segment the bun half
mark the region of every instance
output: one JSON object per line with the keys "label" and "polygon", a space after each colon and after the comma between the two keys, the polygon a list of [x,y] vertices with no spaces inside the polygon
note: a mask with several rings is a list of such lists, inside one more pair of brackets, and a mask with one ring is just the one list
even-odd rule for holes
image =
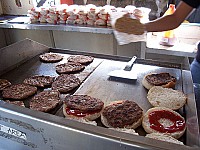
{"label": "bun half", "polygon": [[148,91],[147,98],[149,102],[150,102],[152,106],[157,107],[165,107],[169,108],[173,110],[176,110],[184,106],[186,102],[187,98],[185,94],[182,91],[174,90],[170,88],[165,88],[161,86],[154,86]]}
{"label": "bun half", "polygon": [[[184,133],[186,129],[185,120],[181,115],[174,111],[168,108],[162,107],[156,107],[148,110],[145,114],[142,121],[142,125],[144,129],[147,133],[167,133],[171,136],[177,139],[181,137]],[[150,116],[153,116],[155,121],[158,121],[159,123],[159,125],[157,125],[154,123],[152,124],[150,120]],[[176,123],[171,121],[170,119],[166,118],[166,116],[173,117],[173,121],[174,119],[176,122]],[[174,124],[175,126],[178,121],[179,123],[177,124],[182,124],[182,127],[174,127]],[[163,114],[160,116],[165,116],[159,118],[157,114],[159,113]],[[175,130],[171,130],[172,126],[174,129]],[[157,126],[156,127],[156,128],[153,127]],[[178,128],[180,129],[177,129]]]}

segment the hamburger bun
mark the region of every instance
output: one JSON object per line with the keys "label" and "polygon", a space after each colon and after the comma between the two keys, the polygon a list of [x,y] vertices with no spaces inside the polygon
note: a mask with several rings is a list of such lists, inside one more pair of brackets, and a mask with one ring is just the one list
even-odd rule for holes
{"label": "hamburger bun", "polygon": [[135,102],[128,100],[121,100],[119,101],[115,101],[106,106],[103,110],[101,114],[101,121],[103,124],[104,125],[109,128],[121,128],[134,129],[141,125],[141,123],[143,115],[143,111]]}
{"label": "hamburger bun", "polygon": [[91,121],[96,119],[100,116],[103,109],[104,103],[99,99],[92,97],[91,97],[87,95],[74,95],[66,97],[66,101],[64,101],[63,106],[63,112],[64,116],[68,117],[69,118],[79,119],[82,118]]}
{"label": "hamburger bun", "polygon": [[162,86],[168,88],[174,88],[176,83],[176,78],[172,76],[168,73],[150,73],[146,75],[145,75],[142,81],[142,85],[147,89],[148,89],[148,90],[154,86]]}
{"label": "hamburger bun", "polygon": [[152,106],[157,107],[165,107],[169,108],[173,110],[176,110],[184,106],[186,102],[187,98],[185,94],[181,91],[174,90],[170,88],[164,88],[161,86],[154,86],[148,91],[147,98],[149,102],[150,102]]}
{"label": "hamburger bun", "polygon": [[174,138],[168,134],[162,133],[150,133],[152,134],[148,134],[144,137],[146,137],[158,140],[162,141],[169,142],[177,144],[184,145],[183,142],[180,141]]}
{"label": "hamburger bun", "polygon": [[177,139],[181,137],[184,133],[186,129],[186,125],[185,120],[180,114],[168,108],[162,107],[156,107],[148,110],[145,114],[142,121],[142,125],[144,129],[147,133],[167,133],[171,136]]}
{"label": "hamburger bun", "polygon": [[138,133],[136,133],[134,129],[120,128],[108,128],[114,130],[121,132],[127,133],[131,134],[138,135]]}
{"label": "hamburger bun", "polygon": [[77,118],[67,117],[69,118],[65,117],[68,119],[76,121],[83,123],[92,125],[97,126],[97,125],[96,121],[90,121],[86,119],[82,118]]}

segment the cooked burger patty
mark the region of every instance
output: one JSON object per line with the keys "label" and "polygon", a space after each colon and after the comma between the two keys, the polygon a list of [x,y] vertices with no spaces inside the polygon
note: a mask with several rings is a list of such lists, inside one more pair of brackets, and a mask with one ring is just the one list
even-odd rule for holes
{"label": "cooked burger patty", "polygon": [[56,78],[56,79],[52,84],[52,89],[55,90],[59,90],[57,91],[65,93],[70,91],[79,86],[81,82],[80,82],[79,78],[78,78],[75,76],[71,74],[61,74],[61,75]]}
{"label": "cooked burger patty", "polygon": [[94,59],[95,58],[91,56],[77,55],[76,56],[72,56],[68,57],[68,60],[69,62],[73,62],[77,63],[86,64],[91,63]]}
{"label": "cooked burger patty", "polygon": [[58,91],[50,90],[49,91],[45,91],[41,92],[33,97],[30,102],[30,109],[36,110],[38,111],[47,112],[53,109],[57,106],[60,101],[59,93]]}
{"label": "cooked burger patty", "polygon": [[67,62],[69,63],[60,64],[56,66],[56,71],[61,74],[64,73],[71,73],[83,70],[85,67],[86,66],[81,65],[83,64],[72,62]]}
{"label": "cooked burger patty", "polygon": [[47,76],[41,75],[42,76],[38,75],[36,75],[25,79],[23,82],[23,83],[28,84],[33,86],[42,87],[49,86],[53,83],[54,79],[54,77]]}
{"label": "cooked burger patty", "polygon": [[41,60],[41,61],[48,62],[57,62],[63,59],[63,56],[62,56],[58,54],[50,53],[47,53],[43,54],[39,56]]}
{"label": "cooked burger patty", "polygon": [[115,128],[117,127],[122,128],[126,126],[126,125],[130,125],[136,122],[141,118],[142,118],[143,112],[143,111],[135,102],[127,100],[126,100],[119,103],[114,103],[116,104],[109,105],[105,107],[102,113],[103,115],[107,120],[109,124],[110,125]]}
{"label": "cooked burger patty", "polygon": [[8,80],[4,79],[0,79],[0,91],[1,91],[7,87],[11,85],[11,84]]}
{"label": "cooked burger patty", "polygon": [[154,73],[156,74],[151,74],[146,76],[146,80],[151,84],[157,86],[165,85],[166,84],[172,81],[175,82],[176,80],[176,78],[172,76],[168,73],[157,73],[159,74]]}
{"label": "cooked burger patty", "polygon": [[20,106],[25,107],[23,101],[15,101],[5,100],[5,102],[16,105]]}
{"label": "cooked burger patty", "polygon": [[37,91],[37,87],[32,86],[24,84],[15,84],[17,85],[12,85],[4,89],[2,93],[3,98],[19,99],[24,99],[36,93]]}
{"label": "cooked burger patty", "polygon": [[103,108],[104,104],[101,100],[93,97],[91,97],[87,95],[72,95],[74,96],[70,96],[66,97],[66,99],[65,103],[68,108],[78,110],[82,112],[94,111],[101,110]]}

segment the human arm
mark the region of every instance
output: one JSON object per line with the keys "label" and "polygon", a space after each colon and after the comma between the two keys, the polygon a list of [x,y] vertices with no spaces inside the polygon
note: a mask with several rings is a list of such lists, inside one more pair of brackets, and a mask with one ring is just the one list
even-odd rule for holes
{"label": "human arm", "polygon": [[193,7],[189,6],[189,5],[182,1],[181,1],[177,7],[175,12],[171,15],[168,15],[160,18],[153,21],[151,21],[145,24],[144,25],[147,32],[157,32],[169,30],[173,29],[179,26],[192,11],[193,9]]}

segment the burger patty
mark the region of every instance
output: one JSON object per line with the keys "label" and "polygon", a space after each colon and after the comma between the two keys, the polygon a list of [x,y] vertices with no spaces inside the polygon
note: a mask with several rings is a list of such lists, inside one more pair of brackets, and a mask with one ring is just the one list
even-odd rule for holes
{"label": "burger patty", "polygon": [[83,70],[85,67],[85,66],[79,63],[71,62],[67,62],[69,63],[60,64],[56,66],[56,71],[61,74],[64,73],[71,73]]}
{"label": "burger patty", "polygon": [[25,107],[23,101],[15,101],[5,100],[5,102],[16,105],[23,107]]}
{"label": "burger patty", "polygon": [[146,80],[151,84],[157,86],[164,85],[172,81],[175,82],[176,82],[176,78],[172,76],[168,73],[160,73],[158,74],[154,73],[156,74],[151,74],[146,76]]}
{"label": "burger patty", "polygon": [[68,57],[68,61],[71,62],[79,63],[82,64],[86,64],[91,63],[94,59],[95,58],[91,56],[77,55],[76,56],[72,56]]}
{"label": "burger patty", "polygon": [[74,96],[70,96],[66,97],[66,99],[65,103],[68,108],[78,110],[82,112],[94,111],[101,110],[102,110],[102,109],[104,105],[104,103],[99,99],[92,97],[91,97],[87,95],[72,95]]}
{"label": "burger patty", "polygon": [[134,102],[132,101],[126,100],[119,103],[114,103],[116,104],[109,105],[105,107],[102,113],[103,115],[107,120],[109,125],[110,125],[115,128],[117,127],[122,128],[123,128],[127,125],[131,125],[136,122],[140,119],[141,119],[143,114],[143,110]]}
{"label": "burger patty", "polygon": [[34,86],[41,87],[49,86],[53,83],[54,79],[54,77],[47,76],[41,75],[42,76],[36,75],[25,79],[23,82],[23,83]]}
{"label": "burger patty", "polygon": [[43,54],[39,56],[41,60],[41,61],[48,62],[57,62],[63,59],[63,56],[62,56],[58,54],[48,53],[44,53],[46,54]]}
{"label": "burger patty", "polygon": [[24,99],[36,93],[37,91],[37,87],[32,86],[24,84],[15,84],[17,85],[12,85],[4,89],[2,93],[3,98],[19,99]]}
{"label": "burger patty", "polygon": [[61,75],[56,78],[56,79],[52,84],[52,89],[54,90],[58,90],[59,92],[66,93],[72,90],[80,85],[81,81],[75,76],[71,74],[61,74]]}
{"label": "burger patty", "polygon": [[60,101],[59,92],[54,90],[48,90],[50,91],[45,91],[41,92],[33,97],[30,102],[30,109],[36,110],[38,111],[47,112],[53,109],[58,105]]}
{"label": "burger patty", "polygon": [[11,85],[11,84],[8,80],[4,79],[0,79],[0,91],[1,91],[7,87]]}

